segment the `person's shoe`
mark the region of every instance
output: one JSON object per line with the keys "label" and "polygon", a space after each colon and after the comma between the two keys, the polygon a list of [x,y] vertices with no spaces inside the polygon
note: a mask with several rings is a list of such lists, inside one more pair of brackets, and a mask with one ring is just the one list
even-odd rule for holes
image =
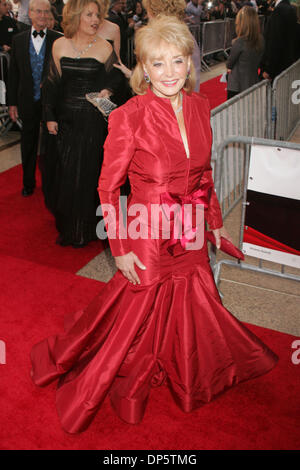
{"label": "person's shoe", "polygon": [[27,197],[33,194],[34,192],[34,188],[29,188],[24,187],[22,190],[22,195],[23,197]]}
{"label": "person's shoe", "polygon": [[73,242],[72,245],[74,248],[81,248],[85,247],[88,243],[86,242]]}

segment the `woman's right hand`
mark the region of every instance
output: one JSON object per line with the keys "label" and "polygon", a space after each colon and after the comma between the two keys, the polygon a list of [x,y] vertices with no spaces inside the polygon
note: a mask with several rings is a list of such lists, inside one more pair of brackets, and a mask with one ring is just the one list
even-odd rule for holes
{"label": "woman's right hand", "polygon": [[54,121],[47,121],[47,127],[49,134],[56,135],[57,135],[58,131],[58,123]]}
{"label": "woman's right hand", "polygon": [[140,269],[145,270],[146,268],[139,259],[133,252],[130,252],[126,254],[121,256],[116,256],[115,258],[115,262],[117,267],[128,280],[135,285],[140,284],[140,280],[135,270],[134,264],[135,265],[136,264]]}

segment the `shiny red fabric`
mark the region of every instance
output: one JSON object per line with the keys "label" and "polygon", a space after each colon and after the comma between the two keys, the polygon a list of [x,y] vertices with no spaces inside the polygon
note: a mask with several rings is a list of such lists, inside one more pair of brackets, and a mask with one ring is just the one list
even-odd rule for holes
{"label": "shiny red fabric", "polygon": [[[209,263],[206,242],[200,250],[184,250],[181,245],[171,254],[168,249],[170,240],[162,238],[155,239],[123,240],[119,238],[110,241],[112,252],[115,256],[133,250],[146,267],[145,271],[135,267],[141,280],[141,285],[131,285],[119,271],[86,309],[66,318],[66,330],[64,334],[50,337],[34,346],[31,353],[32,365],[32,378],[37,385],[43,386],[59,378],[56,397],[57,407],[62,426],[69,433],[80,432],[87,428],[108,393],[118,417],[129,423],[139,423],[143,417],[151,387],[166,383],[175,401],[183,411],[189,412],[209,402],[217,395],[236,384],[267,372],[276,364],[277,356],[252,333],[223,307],[215,285]],[[119,188],[129,173],[132,191],[129,207],[135,202],[142,202],[147,205],[160,202],[161,194],[167,192],[184,196],[199,190],[202,185],[212,184],[210,161],[211,133],[207,100],[196,94],[183,96],[183,108],[191,159],[187,159],[175,116],[169,101],[155,96],[149,89],[147,95],[135,97],[111,114],[109,132],[105,145],[104,162],[99,184],[101,202],[113,204],[118,215],[118,202]],[[211,228],[221,227],[222,223],[221,212],[213,190],[205,216]]]}
{"label": "shiny red fabric", "polygon": [[[243,252],[227,239],[223,237],[221,237],[221,244],[219,249],[224,252],[240,260],[244,260],[245,258]],[[211,242],[215,247],[216,245],[216,241],[213,232],[207,230],[206,235],[207,240]]]}
{"label": "shiny red fabric", "polygon": [[[167,192],[184,197],[206,186],[213,185],[212,172],[210,161],[212,138],[210,123],[210,112],[208,100],[196,93],[189,96],[183,92],[183,112],[190,155],[187,159],[176,117],[169,99],[159,98],[149,89],[147,95],[134,97],[127,104],[111,114],[109,125],[109,133],[104,146],[105,154],[99,184],[99,196],[102,204],[110,204],[116,208],[116,215],[119,216],[119,188],[126,180],[127,173],[130,180],[132,195],[129,202],[128,211],[133,204],[140,203],[145,204],[150,215],[151,211],[150,204],[161,204],[161,195]],[[222,227],[222,216],[215,192],[212,190],[209,206],[206,212],[206,219],[212,229]],[[127,239],[121,239],[118,235],[119,223],[117,218],[116,239],[110,241],[111,250],[114,257],[131,251],[131,241]]]}

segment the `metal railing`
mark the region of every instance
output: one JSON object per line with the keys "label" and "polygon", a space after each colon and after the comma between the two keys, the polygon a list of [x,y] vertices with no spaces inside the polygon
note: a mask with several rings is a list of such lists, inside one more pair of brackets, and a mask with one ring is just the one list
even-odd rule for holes
{"label": "metal railing", "polygon": [[8,54],[4,53],[0,53],[0,136],[4,136],[9,130],[13,124],[10,118],[8,113],[8,109],[6,105],[6,76],[9,65],[9,58]]}
{"label": "metal railing", "polygon": [[8,53],[2,52],[0,52],[0,84],[1,88],[0,99],[0,105],[5,105],[6,103],[6,77],[8,72],[9,62],[10,58]]}
{"label": "metal railing", "polygon": [[[271,131],[271,89],[268,79],[248,89],[212,110],[211,115],[211,124],[213,135],[212,158],[213,167],[218,157],[217,153],[219,145],[230,135],[235,136],[239,136],[265,138],[269,138]],[[243,174],[243,168],[242,163],[245,149],[236,142],[226,148],[226,162],[224,166],[224,182],[219,196],[222,207],[223,214],[226,215],[235,206],[242,196]]]}
{"label": "metal railing", "polygon": [[232,41],[236,34],[235,33],[235,20],[233,19],[227,19],[226,22],[225,26],[224,45],[224,51],[226,51],[231,48],[232,44]]}
{"label": "metal railing", "polygon": [[[213,133],[212,161],[213,167],[217,158],[217,148],[229,135],[280,140],[288,140],[300,123],[300,59],[275,79],[273,85],[267,80],[260,82],[212,110],[211,115],[211,125]],[[226,180],[222,186],[220,197],[220,202],[225,215],[233,208],[242,197],[243,171],[242,163],[245,147],[235,142],[226,148],[227,159],[224,168],[224,176]]]}
{"label": "metal railing", "polygon": [[[14,123],[10,118],[8,111],[8,107],[6,105],[6,78],[9,66],[10,58],[9,53],[0,53],[0,91],[1,89],[0,96],[0,137],[2,137],[7,134],[7,133],[12,127]],[[21,129],[22,125],[20,119],[18,119],[17,122],[18,127]]]}
{"label": "metal railing", "polygon": [[[242,164],[243,168],[243,185],[241,198],[242,200],[242,212],[240,226],[239,248],[242,249],[243,238],[245,219],[247,200],[247,187],[249,168],[251,146],[256,145],[297,150],[300,158],[300,145],[298,144],[267,139],[230,136],[223,141],[219,146],[217,152],[217,157],[214,176],[214,183],[218,198],[220,198],[222,193],[222,187],[227,184],[227,179],[228,175],[224,170],[227,158],[226,147],[237,144],[244,146],[245,150],[243,156],[239,155],[243,160]],[[211,257],[211,264],[214,274],[216,284],[218,284],[220,275],[221,266],[225,264],[243,269],[274,275],[282,278],[300,281],[300,275],[286,271],[287,267],[281,264],[280,269],[275,269],[277,264],[274,263],[274,269],[263,267],[264,260],[259,258],[258,259],[259,264],[251,264],[251,262],[246,262],[238,260],[221,259],[217,263],[214,252]],[[229,211],[223,213],[223,219],[226,219]]]}
{"label": "metal railing", "polygon": [[194,37],[199,47],[199,49],[202,41],[202,29],[203,23],[198,24],[200,25],[189,25],[189,29],[192,34]]}
{"label": "metal railing", "polygon": [[228,20],[225,21],[221,20],[214,21],[204,22],[202,27],[201,42],[200,47],[202,60],[206,55],[222,51],[224,51],[225,36],[226,28],[225,26]]}
{"label": "metal railing", "polygon": [[275,78],[272,89],[272,138],[279,140],[288,140],[291,136],[300,122],[300,59]]}
{"label": "metal railing", "polygon": [[[236,36],[235,31],[235,19],[227,18],[224,20],[208,21],[202,22],[197,25],[188,24],[189,28],[195,39],[200,49],[202,61],[205,56],[222,51],[226,54],[231,47],[233,38]],[[128,57],[128,67],[131,68],[135,64],[134,51],[134,36],[128,39],[127,53]],[[259,17],[262,33],[264,28],[265,18],[263,15],[259,15]],[[206,68],[208,68],[206,64],[202,62]]]}

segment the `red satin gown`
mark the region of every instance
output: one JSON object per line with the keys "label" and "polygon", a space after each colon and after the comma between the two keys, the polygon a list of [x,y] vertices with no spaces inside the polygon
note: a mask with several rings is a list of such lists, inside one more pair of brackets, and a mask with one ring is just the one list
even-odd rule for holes
{"label": "red satin gown", "polygon": [[[112,255],[117,256],[133,251],[146,267],[145,271],[135,267],[142,284],[134,286],[118,271],[114,277],[86,309],[66,318],[64,334],[53,336],[35,345],[32,350],[32,377],[35,384],[44,386],[59,378],[56,397],[57,410],[63,428],[70,433],[80,432],[87,428],[108,393],[115,412],[128,423],[139,423],[143,417],[151,387],[166,383],[174,400],[183,411],[189,412],[209,402],[217,395],[236,384],[268,372],[276,364],[277,356],[239,321],[223,307],[211,271],[206,243],[197,251],[183,249],[179,241],[173,252],[169,251],[170,239],[121,239],[117,229],[117,238],[110,240]],[[129,204],[142,203],[149,207],[151,203],[160,203],[162,194],[175,195],[183,200],[203,188],[212,184],[212,173],[210,163],[211,143],[210,112],[207,100],[200,95],[183,93],[183,112],[190,154],[187,158],[174,111],[168,99],[159,98],[149,89],[146,95],[134,97],[111,114],[102,170],[99,182],[100,202],[112,204],[118,215],[119,189],[129,174],[132,191]],[[212,191],[205,217],[211,229],[222,227],[222,218],[215,191]]]}

